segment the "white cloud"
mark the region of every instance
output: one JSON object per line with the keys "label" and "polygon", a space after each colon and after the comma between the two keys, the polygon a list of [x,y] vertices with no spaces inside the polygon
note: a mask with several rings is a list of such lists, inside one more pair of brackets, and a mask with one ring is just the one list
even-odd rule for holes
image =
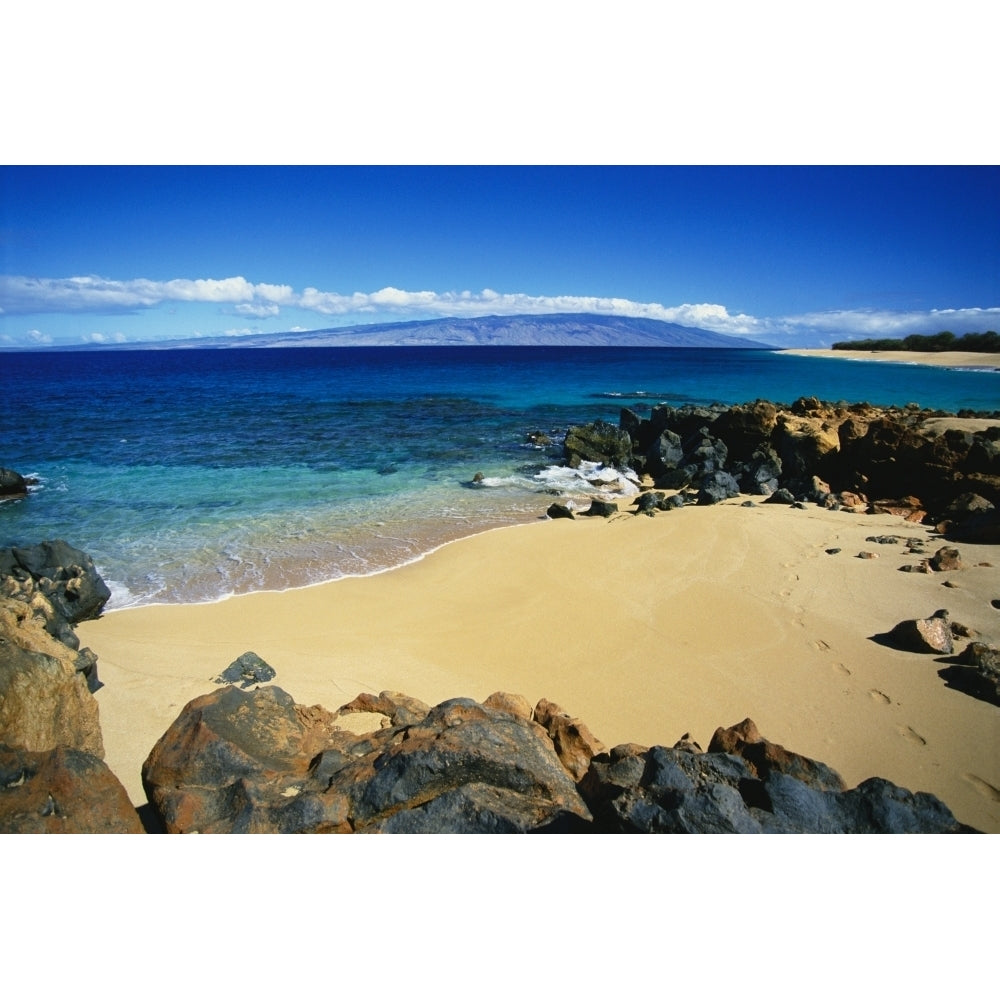
{"label": "white cloud", "polygon": [[25,334],[25,339],[29,342],[36,345],[47,345],[53,342],[52,336],[37,329],[31,329]]}
{"label": "white cloud", "polygon": [[[162,282],[139,278],[121,281],[97,277],[43,278],[0,276],[0,312],[14,314],[136,311],[171,302],[217,304],[224,312],[248,319],[276,319],[284,307],[352,320],[384,321],[443,317],[466,318],[489,315],[535,315],[557,313],[591,313],[654,319],[757,340],[779,346],[824,346],[834,341],[878,336],[894,337],[952,329],[954,333],[1000,328],[1000,308],[968,308],[898,311],[871,309],[813,312],[785,316],[757,317],[742,312],[732,313],[722,304],[702,302],[671,306],[616,297],[561,295],[531,295],[485,288],[480,291],[410,291],[390,286],[371,292],[338,293],[309,286],[300,292],[288,285],[250,282],[243,277],[178,279]],[[226,331],[227,336],[244,336],[258,331],[243,328]]]}
{"label": "white cloud", "polygon": [[240,303],[233,307],[232,312],[238,315],[256,318],[264,318],[275,317],[279,315],[279,305],[272,303],[263,303],[259,304],[247,303]]}
{"label": "white cloud", "polygon": [[440,316],[467,317],[500,314],[592,313],[654,319],[686,325],[698,326],[720,332],[744,335],[759,333],[761,321],[744,314],[730,315],[725,306],[714,304],[685,304],[671,308],[658,303],[643,303],[621,298],[584,296],[532,296],[522,293],[500,293],[488,288],[478,292],[467,291],[438,293],[431,291],[410,292],[390,287],[371,293],[356,292],[350,295],[320,291],[307,287],[294,305],[326,315],[344,315],[380,312],[411,314],[422,313]]}
{"label": "white cloud", "polygon": [[948,329],[958,334],[971,331],[982,332],[988,329],[1000,330],[1000,307],[893,311],[887,310],[848,310],[807,313],[764,321],[768,331],[764,336],[778,337],[784,342],[804,342],[828,344],[837,341],[880,337],[889,338],[900,338],[913,334],[934,334]]}
{"label": "white cloud", "polygon": [[289,302],[295,297],[291,286],[270,284],[252,284],[241,276],[219,279],[178,279],[162,282],[139,278],[122,281],[92,276],[79,276],[64,278],[37,278],[3,274],[0,278],[0,307],[9,314],[133,311],[154,306],[162,302],[197,302],[256,305]]}
{"label": "white cloud", "polygon": [[109,334],[101,332],[92,332],[81,337],[81,342],[85,343],[100,344],[119,344],[127,342],[127,338],[124,333],[119,331],[114,333]]}

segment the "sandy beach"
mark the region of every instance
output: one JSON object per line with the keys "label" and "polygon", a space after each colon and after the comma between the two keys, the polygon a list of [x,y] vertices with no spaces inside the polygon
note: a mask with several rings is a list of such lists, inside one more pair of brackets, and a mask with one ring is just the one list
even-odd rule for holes
{"label": "sandy beach", "polygon": [[977,352],[952,351],[948,352],[877,351],[863,350],[796,349],[788,349],[781,352],[793,355],[851,360],[914,364],[952,368],[994,369],[1000,371],[1000,355]]}
{"label": "sandy beach", "polygon": [[242,596],[212,604],[156,606],[118,611],[77,627],[81,642],[97,652],[103,687],[98,694],[107,760],[137,806],[145,802],[139,771],[149,750],[189,700],[214,689],[213,679],[244,651],[253,650],[277,670],[275,682],[300,702],[335,709],[363,691],[398,690],[433,704],[458,695],[482,700],[497,689],[554,701],[585,721],[608,746],[623,742],[671,745],[686,733],[706,748],[714,730],[751,717],[766,738],[823,761],[840,771],[850,787],[875,774],[912,790],[938,794],[960,820],[984,831],[1000,832],[1000,709],[947,686],[938,673],[946,664],[934,656],[901,652],[872,640],[902,620],[928,616],[941,607],[995,646],[1000,640],[1000,578],[995,547],[960,545],[965,569],[931,574],[899,572],[902,565],[919,561],[902,546],[865,541],[872,534],[927,538],[930,554],[945,542],[898,517],[766,505],[744,508],[734,500],[718,505],[640,516],[548,521],[495,530],[446,545],[418,562],[376,576],[344,579],[307,589]]}

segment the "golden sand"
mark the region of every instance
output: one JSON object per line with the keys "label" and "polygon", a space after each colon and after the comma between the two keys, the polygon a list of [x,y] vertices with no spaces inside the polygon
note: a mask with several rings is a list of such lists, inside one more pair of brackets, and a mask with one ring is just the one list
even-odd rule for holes
{"label": "golden sand", "polygon": [[275,682],[300,702],[335,709],[363,691],[398,690],[432,704],[461,695],[481,700],[499,689],[554,701],[585,721],[608,746],[623,742],[671,745],[686,733],[706,748],[715,728],[753,717],[764,737],[834,766],[851,787],[873,775],[941,797],[961,821],[983,830],[1000,833],[1000,708],[945,686],[939,657],[900,652],[872,640],[904,619],[927,617],[941,607],[993,645],[1000,645],[1000,612],[989,603],[1000,594],[996,547],[960,545],[965,569],[929,575],[899,571],[902,565],[919,561],[902,546],[866,542],[871,534],[927,538],[930,553],[945,542],[897,517],[767,505],[744,508],[738,501],[642,516],[547,521],[495,530],[447,545],[416,563],[371,577],[345,579],[301,590],[243,596],[212,604],[159,606],[118,611],[77,627],[81,642],[97,652],[103,688],[98,692],[107,761],[138,806],[145,801],[139,770],[149,750],[190,699],[214,689],[213,679],[244,651],[253,650],[277,670]]}

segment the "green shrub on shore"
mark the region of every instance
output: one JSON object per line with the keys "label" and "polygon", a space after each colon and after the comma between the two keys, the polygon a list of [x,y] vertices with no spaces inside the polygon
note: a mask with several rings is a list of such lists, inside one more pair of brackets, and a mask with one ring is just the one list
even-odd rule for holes
{"label": "green shrub on shore", "polygon": [[901,339],[874,339],[843,341],[832,344],[832,350],[902,351],[927,352],[960,351],[990,353],[1000,353],[1000,334],[994,331],[987,331],[983,333],[967,333],[958,337],[950,331],[943,331],[933,335],[924,335],[914,334]]}

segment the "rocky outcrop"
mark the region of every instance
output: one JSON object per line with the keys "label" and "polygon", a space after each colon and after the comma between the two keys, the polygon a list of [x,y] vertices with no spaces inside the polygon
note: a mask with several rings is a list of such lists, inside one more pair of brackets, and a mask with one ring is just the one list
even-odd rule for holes
{"label": "rocky outcrop", "polygon": [[595,816],[595,825],[608,832],[633,833],[936,833],[969,832],[937,797],[924,793],[912,793],[878,777],[847,791],[840,776],[828,767],[763,740],[750,719],[736,727],[717,731],[707,753],[700,753],[688,741],[671,749],[661,746],[646,749],[629,743],[597,756],[581,786]]}
{"label": "rocky outcrop", "polygon": [[102,761],[92,754],[66,746],[44,751],[34,751],[6,746],[0,740],[0,833],[93,833],[108,834],[145,832],[123,786]]}
{"label": "rocky outcrop", "polygon": [[75,748],[103,759],[104,752],[97,702],[89,688],[85,671],[80,668],[81,658],[97,659],[89,650],[74,651],[50,635],[29,604],[0,596],[0,743],[41,752],[58,746]]}
{"label": "rocky outcrop", "polygon": [[[873,778],[851,791],[831,768],[765,740],[750,720],[716,733],[706,754],[686,736],[673,749],[627,744],[608,751],[583,722],[544,698],[533,710],[521,696],[498,692],[481,704],[461,697],[432,707],[397,693],[363,694],[335,713],[296,705],[288,694],[273,687],[246,692],[230,687],[190,702],[153,750],[143,767],[143,781],[153,805],[169,832],[935,832],[965,831],[940,800]],[[373,713],[382,720],[373,731],[359,735],[340,728],[353,713]]]}
{"label": "rocky outcrop", "polygon": [[[0,596],[22,602],[30,608],[32,615],[41,620],[49,634],[73,650],[79,650],[79,641],[73,629],[74,624],[98,617],[112,594],[87,554],[63,541],[44,541],[35,546],[0,549]],[[85,675],[92,692],[100,687],[96,670],[96,657],[84,650],[78,658],[78,669]]]}
{"label": "rocky outcrop", "polygon": [[591,817],[544,729],[515,711],[456,698],[430,709],[414,722],[414,706],[389,693],[353,703],[345,710],[389,712],[389,725],[361,736],[336,728],[336,717],[319,709],[305,710],[277,687],[246,692],[229,687],[191,702],[150,753],[141,773],[150,800],[170,832],[520,832],[575,829]]}
{"label": "rocky outcrop", "polygon": [[[645,419],[630,409],[621,410],[617,437],[604,421],[571,429],[564,454],[570,464],[588,456],[651,476],[657,489],[700,488],[699,503],[715,503],[729,495],[720,478],[724,474],[736,481],[741,492],[767,496],[784,487],[799,501],[810,501],[848,510],[893,510],[912,520],[939,519],[957,497],[973,492],[995,507],[1000,504],[1000,425],[973,430],[950,427],[942,432],[939,418],[951,415],[910,405],[904,408],[835,404],[804,396],[787,407],[762,400],[734,406],[656,406]],[[955,531],[961,531],[965,515],[951,521]],[[995,537],[1000,519],[993,519],[991,531]],[[1000,419],[1000,413],[978,415]]]}

